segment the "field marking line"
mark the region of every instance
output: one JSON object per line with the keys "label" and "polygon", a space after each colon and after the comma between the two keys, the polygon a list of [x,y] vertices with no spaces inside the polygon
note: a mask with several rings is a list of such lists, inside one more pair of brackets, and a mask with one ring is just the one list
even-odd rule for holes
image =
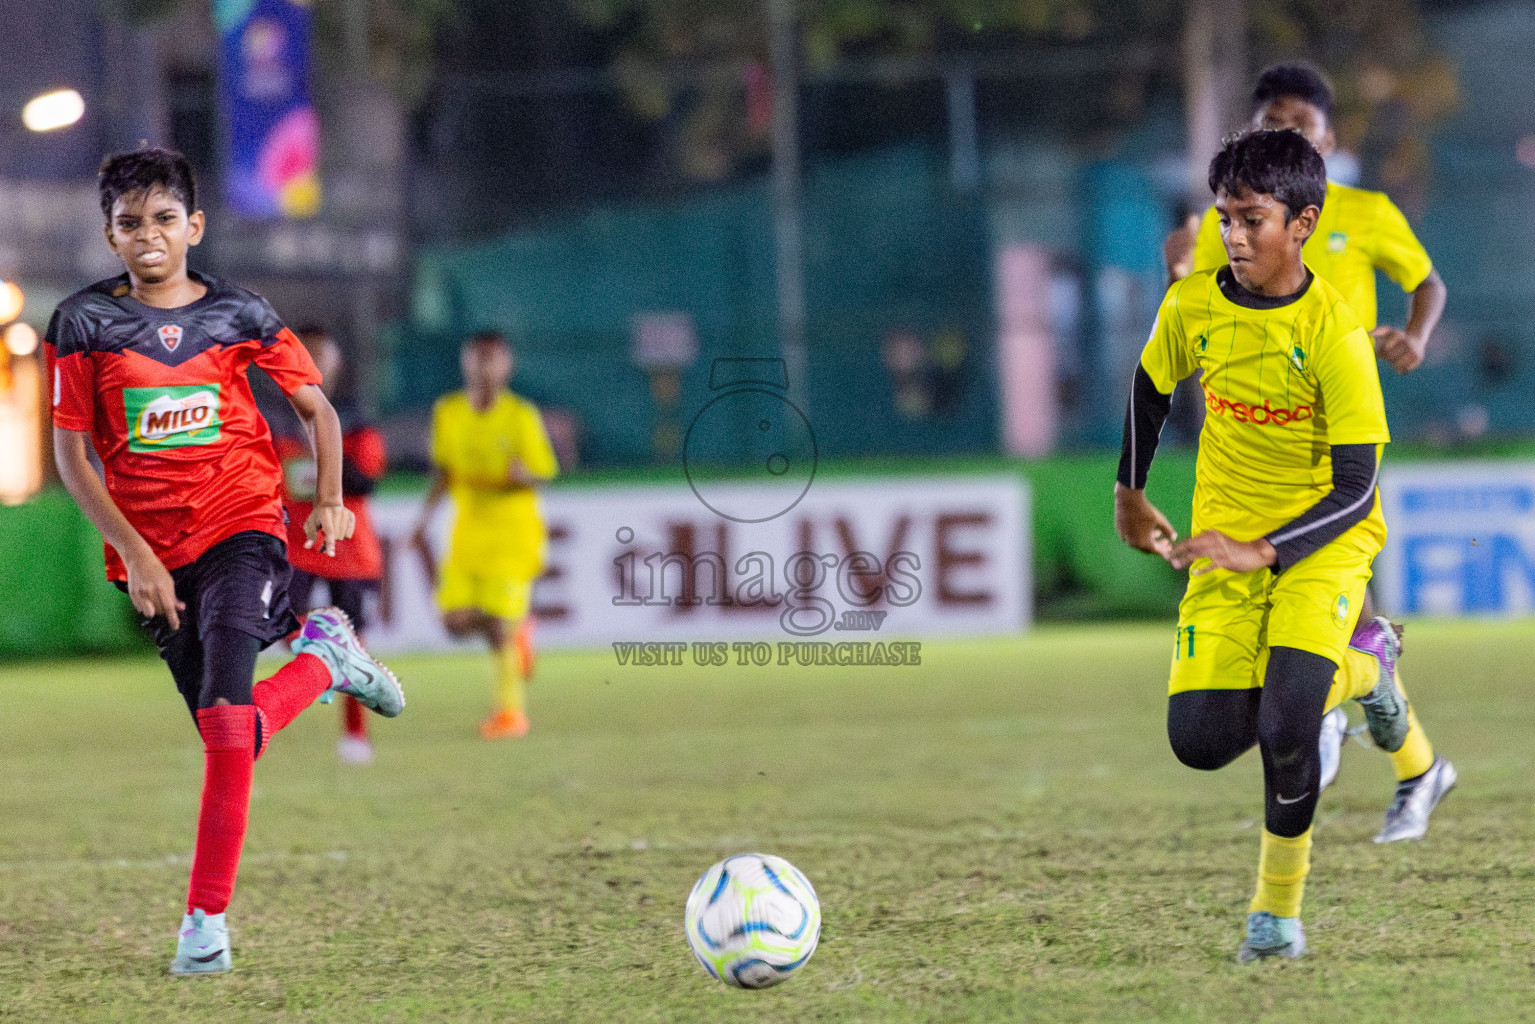
{"label": "field marking line", "polygon": [[[145,859],[111,858],[97,859],[75,859],[51,861],[20,861],[0,862],[0,873],[15,873],[104,869],[148,869],[190,866],[192,858],[188,855],[167,855],[159,858]],[[323,853],[273,853],[242,856],[241,865],[309,861],[317,860],[344,863],[349,859],[348,851],[333,850]]]}

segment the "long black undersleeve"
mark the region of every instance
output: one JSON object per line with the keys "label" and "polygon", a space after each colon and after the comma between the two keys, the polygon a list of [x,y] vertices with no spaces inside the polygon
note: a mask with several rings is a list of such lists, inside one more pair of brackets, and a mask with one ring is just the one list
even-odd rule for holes
{"label": "long black undersleeve", "polygon": [[1171,405],[1171,395],[1160,393],[1142,365],[1137,362],[1126,414],[1121,458],[1117,478],[1122,487],[1139,490],[1145,488],[1147,476]]}
{"label": "long black undersleeve", "polygon": [[1331,445],[1333,489],[1304,513],[1284,526],[1268,534],[1266,538],[1275,549],[1277,557],[1272,569],[1278,573],[1334,540],[1369,515],[1373,507],[1379,468],[1376,444]]}

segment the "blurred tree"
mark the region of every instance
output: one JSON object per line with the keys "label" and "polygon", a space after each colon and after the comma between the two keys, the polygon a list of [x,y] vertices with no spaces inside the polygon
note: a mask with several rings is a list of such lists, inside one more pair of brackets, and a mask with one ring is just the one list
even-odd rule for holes
{"label": "blurred tree", "polygon": [[1307,57],[1332,76],[1338,101],[1333,121],[1340,145],[1364,158],[1370,178],[1391,190],[1406,207],[1421,209],[1430,168],[1428,142],[1432,127],[1460,105],[1459,79],[1452,61],[1433,50],[1425,30],[1422,5],[1412,0],[1248,0],[1255,51],[1262,65],[1283,58]]}
{"label": "blurred tree", "polygon": [[[1105,104],[1127,121],[1140,113],[1159,72],[1180,62],[1179,46],[1192,0],[799,0],[802,58],[808,76],[829,77],[849,62],[896,58],[956,59],[1083,43],[1165,46],[1166,60],[1151,68],[1104,67]],[[612,67],[633,110],[650,119],[679,120],[677,163],[690,176],[708,179],[725,175],[744,157],[760,154],[766,148],[768,119],[762,114],[771,92],[765,3],[739,0],[567,0],[587,24],[620,37]],[[1334,75],[1339,93],[1338,131],[1344,144],[1356,150],[1389,134],[1379,172],[1388,184],[1405,185],[1426,171],[1426,130],[1456,105],[1455,70],[1428,47],[1418,0],[1248,0],[1245,33],[1257,66],[1282,57],[1308,57]]]}

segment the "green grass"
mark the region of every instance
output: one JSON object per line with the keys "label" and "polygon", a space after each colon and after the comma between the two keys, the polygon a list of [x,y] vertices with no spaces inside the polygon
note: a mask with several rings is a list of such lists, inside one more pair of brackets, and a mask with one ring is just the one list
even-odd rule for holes
{"label": "green grass", "polygon": [[[1393,782],[1384,756],[1350,744],[1341,781],[1323,798],[1306,914],[1313,954],[1301,963],[1238,968],[1232,961],[1255,869],[1261,788],[1255,755],[1212,775],[1178,766],[1162,733],[1170,627],[1049,628],[1017,641],[927,644],[920,669],[619,669],[610,655],[545,656],[533,694],[534,734],[516,745],[483,745],[472,732],[489,684],[478,656],[399,659],[412,704],[401,720],[378,723],[379,762],[363,770],[334,763],[334,710],[313,708],[277,740],[258,770],[247,856],[233,907],[234,974],[180,981],[165,974],[181,909],[201,771],[200,744],[162,669],[152,660],[53,663],[0,668],[0,1022],[186,1021],[1106,1021],[1502,1021],[1535,1019],[1535,815],[1534,625],[1415,625],[1403,669],[1428,729],[1462,773],[1424,844],[1372,845]],[[686,951],[679,919],[691,882],[715,858],[749,848],[786,855],[817,884],[826,916],[821,949],[798,977],[767,993],[733,992],[707,979]]]}

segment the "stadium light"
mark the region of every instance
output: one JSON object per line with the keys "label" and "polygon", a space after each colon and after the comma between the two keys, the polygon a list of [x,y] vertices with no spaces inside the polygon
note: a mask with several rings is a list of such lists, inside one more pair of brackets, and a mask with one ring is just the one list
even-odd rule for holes
{"label": "stadium light", "polygon": [[33,132],[48,132],[73,125],[83,116],[85,105],[82,96],[73,88],[52,91],[36,96],[25,105],[22,112],[22,119],[25,126]]}
{"label": "stadium light", "polygon": [[21,289],[13,282],[0,282],[0,324],[9,323],[20,315],[24,307],[24,295]]}
{"label": "stadium light", "polygon": [[36,330],[29,324],[21,322],[10,324],[4,333],[4,343],[7,350],[14,356],[23,357],[31,355],[36,349],[38,345],[38,336]]}

